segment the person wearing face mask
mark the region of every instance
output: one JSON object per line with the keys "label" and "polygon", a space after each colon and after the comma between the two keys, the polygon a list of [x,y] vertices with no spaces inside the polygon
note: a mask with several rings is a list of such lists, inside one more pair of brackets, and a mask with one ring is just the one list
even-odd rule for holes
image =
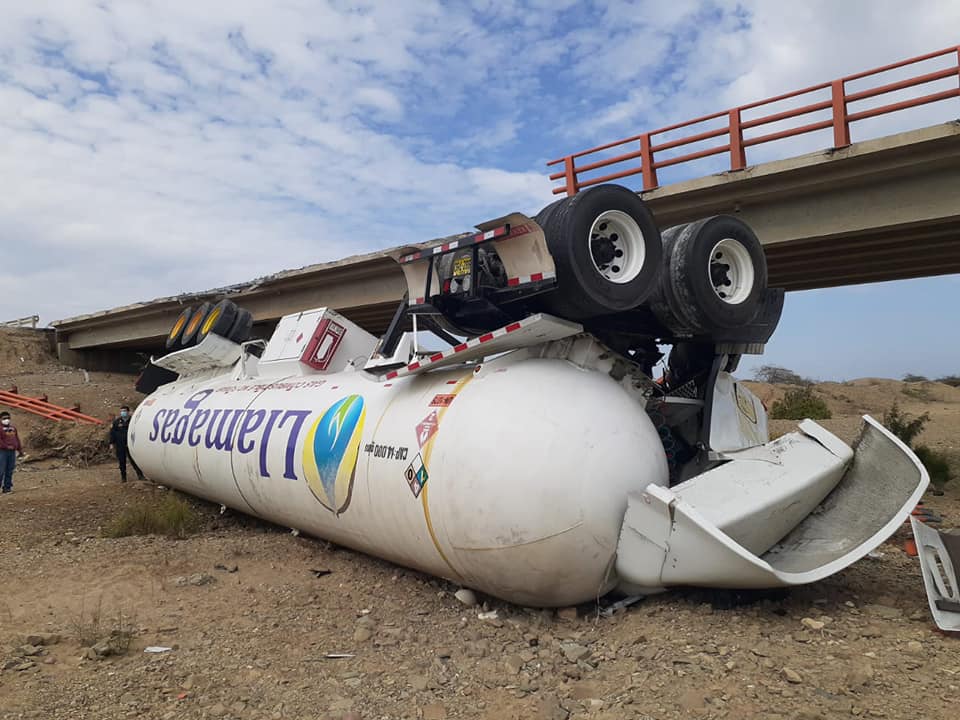
{"label": "person wearing face mask", "polygon": [[110,443],[115,449],[121,476],[121,482],[127,482],[127,463],[128,459],[136,472],[139,480],[144,480],[144,475],[128,452],[129,407],[121,406],[119,416],[113,421],[110,432]]}
{"label": "person wearing face mask", "polygon": [[9,412],[3,411],[0,415],[0,486],[4,494],[12,492],[12,479],[17,457],[23,457],[22,445],[16,429],[12,424]]}

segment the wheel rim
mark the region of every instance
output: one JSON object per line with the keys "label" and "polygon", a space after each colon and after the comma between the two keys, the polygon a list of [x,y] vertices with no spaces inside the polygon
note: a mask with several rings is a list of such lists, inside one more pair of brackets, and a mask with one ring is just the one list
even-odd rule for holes
{"label": "wheel rim", "polygon": [[183,328],[186,322],[186,315],[181,315],[178,319],[173,327],[170,332],[169,337],[172,339],[177,337],[180,332]]}
{"label": "wheel rim", "polygon": [[205,321],[201,330],[201,334],[206,335],[210,332],[214,325],[221,315],[221,309],[218,307],[213,310]]}
{"label": "wheel rim", "polygon": [[195,333],[203,318],[199,312],[198,314],[191,319],[185,331],[185,334],[188,335]]}
{"label": "wheel rim", "polygon": [[734,239],[726,238],[717,243],[712,250],[708,270],[708,279],[717,297],[725,303],[733,305],[742,303],[750,296],[755,280],[755,269],[748,250],[742,243]]}
{"label": "wheel rim", "polygon": [[595,219],[591,227],[588,240],[592,264],[596,271],[608,281],[619,284],[625,284],[635,279],[643,269],[646,253],[644,236],[637,222],[628,214],[618,210],[610,210],[602,213]]}

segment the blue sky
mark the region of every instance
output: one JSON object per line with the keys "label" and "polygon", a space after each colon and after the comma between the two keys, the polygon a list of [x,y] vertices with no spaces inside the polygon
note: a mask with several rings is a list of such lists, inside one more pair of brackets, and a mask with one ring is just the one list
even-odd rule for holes
{"label": "blue sky", "polygon": [[844,380],[865,377],[901,377],[906,373],[926,375],[932,378],[960,374],[960,344],[957,339],[956,315],[960,293],[960,275],[788,293],[780,326],[762,356],[744,356],[737,374],[749,378],[751,369],[764,364],[778,365],[795,369],[805,376],[820,380]]}
{"label": "blue sky", "polygon": [[[44,322],[160,296],[242,282],[268,273],[458,232],[512,210],[534,212],[551,200],[546,161],[572,151],[960,42],[960,4],[953,0],[918,0],[907,14],[898,0],[790,3],[708,0],[577,2],[565,0],[322,2],[315,0],[236,1],[226,5],[184,1],[70,0],[22,3],[2,0],[4,21],[0,26],[0,173],[0,283],[4,318],[39,313]],[[956,277],[788,295],[785,318],[764,360],[791,366],[802,374],[825,377],[960,372],[960,346],[949,328],[957,288]],[[863,128],[874,135],[956,118],[960,108],[939,105]],[[812,139],[756,152],[750,162],[821,147],[830,140]],[[707,162],[660,177],[663,183],[721,169]],[[892,316],[909,318],[902,328],[889,323]]]}

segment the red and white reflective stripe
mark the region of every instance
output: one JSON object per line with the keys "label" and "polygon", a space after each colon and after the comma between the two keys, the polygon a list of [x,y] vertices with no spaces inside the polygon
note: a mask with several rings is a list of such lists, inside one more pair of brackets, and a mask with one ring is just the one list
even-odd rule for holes
{"label": "red and white reflective stripe", "polygon": [[439,352],[424,359],[412,363],[402,369],[389,372],[386,376],[385,380],[392,380],[401,375],[405,375],[428,367],[432,364],[483,344],[516,331],[537,320],[539,316],[533,316],[506,326],[467,341],[445,351]]}
{"label": "red and white reflective stripe", "polygon": [[476,235],[471,239],[475,243],[483,242],[508,235],[509,230],[509,226],[505,225]]}
{"label": "red and white reflective stripe", "polygon": [[474,244],[484,242],[506,236],[510,230],[509,226],[505,225],[483,233],[479,233],[469,238],[450,242],[439,245],[432,248],[428,248],[412,254],[400,257],[399,263],[403,264],[416,261],[434,255],[438,255],[458,248],[462,245]]}
{"label": "red and white reflective stripe", "polygon": [[410,298],[408,305],[420,305],[425,304],[426,298],[422,297],[417,298]]}
{"label": "red and white reflective stripe", "polygon": [[548,272],[546,273],[535,273],[531,275],[512,278],[508,278],[507,285],[510,287],[516,287],[516,286],[533,282],[539,282],[556,278],[556,272]]}

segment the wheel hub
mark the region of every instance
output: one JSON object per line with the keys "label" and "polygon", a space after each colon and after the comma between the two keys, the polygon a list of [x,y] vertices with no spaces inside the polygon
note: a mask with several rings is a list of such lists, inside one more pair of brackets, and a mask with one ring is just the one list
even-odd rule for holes
{"label": "wheel hub", "polygon": [[[599,265],[604,266],[610,265],[617,256],[617,250],[613,242],[609,237],[602,235],[594,234],[591,240],[591,248],[594,261]],[[622,257],[622,251],[619,251]]]}
{"label": "wheel hub", "polygon": [[711,252],[708,273],[712,288],[719,299],[728,304],[740,304],[750,296],[755,280],[755,271],[753,262],[747,249],[741,242],[731,238],[726,238],[717,243]]}
{"label": "wheel hub", "polygon": [[597,272],[609,281],[619,284],[625,284],[637,277],[644,265],[646,251],[643,233],[635,220],[627,213],[617,210],[610,210],[602,213],[596,218],[590,229],[589,246],[592,263]]}
{"label": "wheel hub", "polygon": [[726,288],[733,284],[729,276],[730,265],[722,262],[712,261],[710,268],[711,278],[715,288]]}

